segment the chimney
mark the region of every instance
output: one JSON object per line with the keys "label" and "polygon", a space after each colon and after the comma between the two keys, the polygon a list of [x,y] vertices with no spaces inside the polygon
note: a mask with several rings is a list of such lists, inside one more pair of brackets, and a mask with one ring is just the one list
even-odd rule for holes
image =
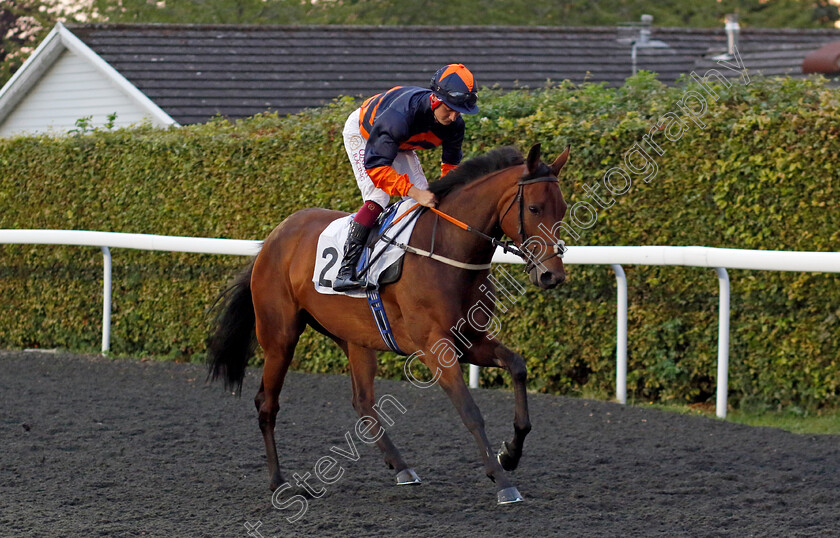
{"label": "chimney", "polygon": [[650,42],[651,27],[653,19],[653,16],[648,14],[643,14],[641,17],[641,23],[640,27],[639,38],[637,42],[636,42],[639,46],[644,47]]}
{"label": "chimney", "polygon": [[661,40],[650,40],[653,16],[648,14],[641,15],[641,21],[638,39],[631,41],[631,58],[632,74],[637,74],[637,49],[668,49],[668,45]]}
{"label": "chimney", "polygon": [[740,28],[738,21],[738,14],[729,14],[725,16],[725,29],[727,37],[727,53],[730,57],[734,57],[736,48],[739,40]]}

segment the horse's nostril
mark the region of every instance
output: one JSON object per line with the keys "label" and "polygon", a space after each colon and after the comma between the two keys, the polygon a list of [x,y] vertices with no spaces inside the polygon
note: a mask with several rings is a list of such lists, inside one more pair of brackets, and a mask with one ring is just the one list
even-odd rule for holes
{"label": "horse's nostril", "polygon": [[551,288],[563,283],[566,277],[565,272],[560,272],[558,273],[554,272],[549,271],[542,273],[539,277],[540,285],[546,288]]}

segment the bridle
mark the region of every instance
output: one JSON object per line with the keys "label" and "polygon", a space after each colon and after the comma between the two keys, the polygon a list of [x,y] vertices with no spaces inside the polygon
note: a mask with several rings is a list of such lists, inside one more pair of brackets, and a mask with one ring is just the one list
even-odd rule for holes
{"label": "bridle", "polygon": [[[548,175],[528,179],[522,178],[517,183],[518,188],[517,193],[500,218],[499,226],[515,203],[518,201],[519,213],[518,233],[521,239],[520,243],[521,247],[517,247],[511,242],[497,242],[506,252],[510,252],[519,257],[525,262],[525,272],[529,273],[537,266],[555,257],[562,258],[566,250],[564,241],[560,240],[555,243],[550,244],[541,237],[546,247],[551,246],[551,252],[540,260],[535,260],[533,253],[526,245],[530,237],[525,230],[524,217],[525,202],[524,197],[524,187],[531,184],[549,182],[558,183],[558,178]],[[543,164],[546,171],[548,167]]]}

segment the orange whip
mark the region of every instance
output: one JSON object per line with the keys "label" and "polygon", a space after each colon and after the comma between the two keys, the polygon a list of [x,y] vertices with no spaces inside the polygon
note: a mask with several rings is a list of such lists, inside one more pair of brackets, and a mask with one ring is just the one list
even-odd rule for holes
{"label": "orange whip", "polygon": [[[433,207],[426,207],[430,210],[443,218],[448,221],[454,224],[460,228],[466,231],[473,231],[471,227],[459,220],[444,213]],[[392,226],[398,222],[403,218],[416,209],[421,206],[419,203],[416,203],[399,217],[392,222]]]}

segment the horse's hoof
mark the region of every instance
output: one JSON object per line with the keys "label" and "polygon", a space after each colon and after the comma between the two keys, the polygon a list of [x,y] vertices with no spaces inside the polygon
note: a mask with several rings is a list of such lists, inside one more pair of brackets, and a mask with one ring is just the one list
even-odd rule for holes
{"label": "horse's hoof", "polygon": [[396,475],[396,483],[398,486],[405,485],[416,485],[421,483],[420,479],[413,469],[409,468],[401,471]]}
{"label": "horse's hoof", "polygon": [[518,467],[519,458],[515,458],[510,455],[509,448],[509,444],[504,440],[500,449],[497,455],[497,460],[502,467],[506,471],[513,471]]}
{"label": "horse's hoof", "polygon": [[283,475],[279,468],[272,473],[269,469],[269,484],[272,491],[274,491],[286,483]]}
{"label": "horse's hoof", "polygon": [[497,501],[499,505],[503,505],[516,503],[521,502],[524,500],[517,488],[512,486],[498,491],[497,496]]}

